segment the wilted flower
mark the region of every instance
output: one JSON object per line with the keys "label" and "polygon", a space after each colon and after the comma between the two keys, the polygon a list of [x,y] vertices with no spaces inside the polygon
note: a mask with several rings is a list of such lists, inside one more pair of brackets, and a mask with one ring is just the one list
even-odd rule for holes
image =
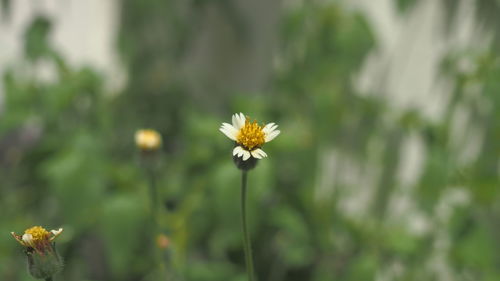
{"label": "wilted flower", "polygon": [[49,278],[62,269],[63,264],[55,248],[55,243],[52,241],[63,231],[62,227],[57,230],[48,231],[40,226],[35,226],[26,230],[22,236],[11,232],[13,236],[20,244],[26,248],[25,252],[28,258],[28,264],[31,275],[36,278],[43,279]]}
{"label": "wilted flower", "polygon": [[26,247],[32,248],[37,251],[43,253],[50,247],[51,243],[63,230],[62,228],[49,232],[41,226],[34,226],[34,227],[27,229],[22,236],[18,235],[13,232],[10,232],[16,240],[22,245]]}
{"label": "wilted flower", "polygon": [[[232,124],[227,123],[223,123],[219,130],[229,138],[235,141],[236,145],[233,150],[233,154],[235,162],[240,169],[248,169],[254,167],[257,159],[261,159],[268,156],[262,149],[263,144],[270,141],[280,134],[280,132],[277,128],[279,126],[274,123],[270,123],[264,126],[260,126],[256,121],[251,122],[249,117],[245,117],[242,113],[232,115]],[[243,163],[250,159],[252,163]]]}
{"label": "wilted flower", "polygon": [[159,149],[162,143],[162,139],[160,134],[156,131],[151,129],[140,129],[142,130],[138,130],[135,134],[135,141],[138,148],[143,151],[155,151]]}

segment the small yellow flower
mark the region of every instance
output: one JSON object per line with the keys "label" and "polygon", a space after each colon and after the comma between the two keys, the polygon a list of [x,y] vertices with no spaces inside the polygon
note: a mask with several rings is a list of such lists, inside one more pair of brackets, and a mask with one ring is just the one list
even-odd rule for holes
{"label": "small yellow flower", "polygon": [[232,115],[232,124],[227,123],[223,123],[219,130],[229,138],[235,141],[237,145],[233,150],[233,156],[236,156],[246,162],[251,157],[258,159],[261,159],[268,156],[261,148],[265,143],[270,141],[280,134],[280,130],[277,130],[278,125],[274,123],[270,123],[264,126],[260,126],[256,121],[251,122],[249,117],[245,117],[242,113]]}
{"label": "small yellow flower", "polygon": [[26,230],[22,236],[18,235],[13,232],[10,232],[16,240],[22,245],[28,248],[32,248],[38,251],[43,252],[46,250],[51,248],[51,242],[63,231],[62,227],[57,230],[51,230],[50,232],[40,226],[35,226]]}
{"label": "small yellow flower", "polygon": [[156,131],[151,129],[141,129],[143,130],[138,130],[135,134],[135,141],[138,148],[143,151],[154,151],[160,148],[162,141],[161,135]]}

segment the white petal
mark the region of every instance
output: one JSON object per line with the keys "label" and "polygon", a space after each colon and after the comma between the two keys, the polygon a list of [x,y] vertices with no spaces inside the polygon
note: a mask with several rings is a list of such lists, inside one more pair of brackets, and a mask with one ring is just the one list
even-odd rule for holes
{"label": "white petal", "polygon": [[238,119],[238,114],[236,113],[237,114],[233,114],[232,117],[232,123],[233,127],[237,128],[239,123],[238,122],[237,117]]}
{"label": "white petal", "polygon": [[23,234],[22,239],[25,243],[30,244],[31,244],[33,238],[31,234]]}
{"label": "white petal", "polygon": [[262,157],[267,157],[267,154],[261,149],[259,149],[259,153],[260,153]]}
{"label": "white petal", "polygon": [[244,155],[245,151],[245,149],[241,148],[243,149],[239,150],[237,157],[238,155],[238,157],[242,157]]}
{"label": "white petal", "polygon": [[238,133],[238,129],[237,131],[234,127],[227,123],[223,123],[220,129],[219,130],[223,133],[229,138],[233,140],[236,140]]}
{"label": "white petal", "polygon": [[222,125],[219,130],[224,133],[227,137],[233,140],[236,140],[238,133],[238,131],[233,127],[229,125]]}
{"label": "white petal", "polygon": [[272,131],[270,134],[266,134],[265,137],[265,141],[268,142],[272,140],[277,136],[280,134],[280,130],[274,130],[276,131]]}
{"label": "white petal", "polygon": [[266,134],[270,134],[273,131],[279,126],[274,123],[270,123],[268,124],[263,128],[263,132]]}
{"label": "white petal", "polygon": [[265,157],[267,157],[267,155],[263,150],[258,148],[258,149],[253,150],[251,153],[254,158],[261,159]]}
{"label": "white petal", "polygon": [[237,115],[236,120],[236,126],[233,126],[238,130],[240,130],[245,124],[246,118],[244,114],[240,112],[239,114],[235,114]]}
{"label": "white petal", "polygon": [[262,159],[261,155],[257,153],[254,151],[251,152],[252,157],[256,158],[257,159]]}
{"label": "white petal", "polygon": [[249,159],[251,155],[249,151],[243,150],[243,161],[245,161]]}
{"label": "white petal", "polygon": [[240,146],[236,146],[233,150],[233,156],[234,156],[240,153],[240,152],[243,148]]}
{"label": "white petal", "polygon": [[238,130],[244,125],[244,121],[242,124],[241,119],[240,117],[241,113],[235,113],[237,114],[233,114],[232,119],[232,123],[234,128]]}
{"label": "white petal", "polygon": [[53,235],[54,236],[50,237],[50,241],[53,241],[63,230],[63,228],[59,228],[58,230],[51,230],[51,232]]}
{"label": "white petal", "polygon": [[234,126],[228,123],[224,123],[226,122],[222,123],[221,127],[230,127],[234,128]]}
{"label": "white petal", "polygon": [[58,230],[51,230],[52,234],[55,236],[59,235],[63,230],[63,228],[59,228]]}
{"label": "white petal", "polygon": [[221,127],[233,128],[234,130],[234,126],[228,123],[224,123],[226,122],[222,123]]}

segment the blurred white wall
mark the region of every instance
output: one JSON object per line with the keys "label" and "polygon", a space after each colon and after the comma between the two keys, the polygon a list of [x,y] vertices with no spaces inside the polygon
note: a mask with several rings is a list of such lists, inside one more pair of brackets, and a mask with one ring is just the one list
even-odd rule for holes
{"label": "blurred white wall", "polygon": [[[7,16],[0,10],[0,74],[4,72],[6,68],[17,65],[22,61],[23,43],[23,34],[36,15],[46,15],[52,20],[53,26],[51,35],[52,43],[70,64],[75,66],[90,65],[110,78],[106,80],[113,86],[119,86],[124,77],[120,70],[118,57],[114,47],[119,21],[119,1],[115,0],[12,0]],[[0,100],[2,95],[3,87],[0,83]]]}
{"label": "blurred white wall", "polygon": [[[409,110],[415,110],[426,120],[432,122],[441,121],[453,90],[451,78],[441,75],[440,66],[446,55],[453,52],[482,48],[489,45],[491,38],[488,33],[481,29],[475,18],[475,0],[457,0],[458,12],[455,21],[451,23],[451,32],[445,32],[445,8],[442,1],[430,0],[415,1],[415,6],[404,14],[398,11],[394,0],[346,0],[342,3],[354,10],[360,11],[366,16],[376,41],[376,47],[371,50],[358,73],[353,78],[353,84],[361,95],[376,95],[384,100],[390,108],[386,113],[391,122]],[[367,164],[352,161],[333,146],[319,150],[319,166],[325,168],[324,175],[318,179],[317,198],[322,198],[334,193],[335,183],[350,187],[342,201],[345,212],[361,218],[370,213],[370,201],[375,197],[367,192],[373,192],[380,176],[379,167],[375,166],[365,169]],[[396,196],[390,200],[389,213],[395,214],[394,220],[404,220],[410,229],[424,229],[421,217],[408,220],[408,216],[419,215],[412,201],[412,192],[422,173],[428,152],[424,141],[420,135],[412,133],[404,136],[402,149],[396,177],[397,185],[401,187]],[[465,109],[454,112],[452,135],[457,136],[451,140],[450,147],[457,149],[457,158],[472,162],[477,156],[481,143],[482,130],[469,127],[468,113]],[[383,149],[386,144],[384,139],[381,143],[375,142],[369,146],[375,151]],[[465,62],[463,71],[469,71],[475,67],[472,62]],[[332,170],[339,172],[334,176],[330,175]],[[396,124],[387,124],[391,126],[399,126]]]}
{"label": "blurred white wall", "polygon": [[449,81],[439,75],[439,67],[445,54],[480,46],[488,46],[490,40],[485,31],[480,29],[475,17],[475,0],[457,0],[458,13],[451,25],[451,32],[445,32],[445,9],[443,1],[429,0],[416,1],[415,7],[404,14],[398,11],[394,0],[356,0],[351,2],[366,15],[373,30],[377,43],[377,48],[371,51],[358,77],[356,84],[361,92],[372,94],[385,94],[387,101],[397,109],[405,110],[414,109],[420,112],[423,116],[432,120],[440,120],[448,100],[451,89]]}
{"label": "blurred white wall", "polygon": [[[480,28],[475,15],[475,0],[456,0],[458,13],[452,23],[450,32],[445,31],[446,9],[442,1],[430,0],[416,1],[415,7],[403,14],[398,11],[394,0],[356,0],[349,3],[366,15],[374,33],[377,47],[371,51],[354,81],[359,92],[368,95],[381,95],[390,107],[393,114],[397,115],[404,111],[415,110],[424,118],[431,121],[439,121],[443,119],[453,88],[453,80],[440,74],[440,66],[446,54],[463,51],[480,50],[491,43],[491,36],[484,30]],[[458,202],[448,200],[454,196],[444,196],[434,211],[434,218],[420,212],[413,199],[414,189],[423,170],[428,153],[424,141],[417,133],[405,136],[398,168],[397,182],[400,188],[392,194],[388,207],[389,221],[400,223],[407,226],[410,232],[416,234],[432,231],[437,238],[433,250],[433,257],[426,266],[428,270],[435,273],[439,280],[448,281],[456,280],[452,269],[448,264],[447,256],[452,248],[449,234],[439,230],[444,229],[452,208],[468,202],[469,194],[459,186],[451,186],[446,191],[461,198]],[[453,121],[454,129],[450,133],[456,137],[451,140],[450,147],[457,148],[457,158],[472,162],[477,156],[484,132],[480,129],[470,130],[467,109],[455,110]],[[401,280],[402,266],[396,266],[380,270],[376,281]],[[368,204],[359,199],[366,192],[367,186],[354,184],[349,187],[359,186],[350,199],[355,201],[352,205],[366,213]],[[475,66],[469,61],[464,61],[462,71],[472,71]],[[364,178],[361,174],[354,178]],[[335,163],[334,157],[328,160]]]}

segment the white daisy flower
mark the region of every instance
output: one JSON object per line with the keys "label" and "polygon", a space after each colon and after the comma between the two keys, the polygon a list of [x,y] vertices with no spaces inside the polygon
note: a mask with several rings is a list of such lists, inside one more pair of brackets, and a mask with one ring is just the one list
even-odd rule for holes
{"label": "white daisy flower", "polygon": [[223,123],[219,130],[232,140],[236,142],[237,146],[233,150],[233,156],[236,156],[246,162],[251,157],[258,159],[261,159],[268,156],[261,148],[265,143],[270,141],[280,134],[280,130],[277,130],[278,125],[274,123],[270,123],[262,127],[255,121],[252,123],[249,118],[242,113],[232,115],[232,124],[227,123]]}

